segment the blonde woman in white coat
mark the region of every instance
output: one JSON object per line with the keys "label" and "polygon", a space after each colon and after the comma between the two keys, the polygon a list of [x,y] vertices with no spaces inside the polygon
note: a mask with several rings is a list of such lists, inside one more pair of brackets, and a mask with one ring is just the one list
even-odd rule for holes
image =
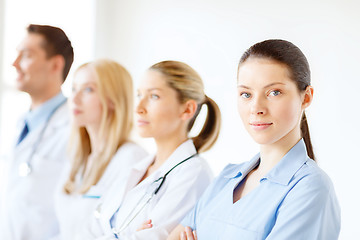
{"label": "blonde woman in white coat", "polygon": [[59,223],[60,233],[53,239],[73,239],[83,224],[85,219],[89,218],[102,195],[116,179],[127,173],[133,165],[146,156],[145,151],[139,146],[129,140],[133,122],[133,95],[132,80],[126,69],[116,62],[111,60],[102,59],[80,66],[75,74],[71,99],[71,107],[73,115],[73,127],[70,145],[71,160],[70,165],[64,175],[64,179],[56,197],[55,207]]}
{"label": "blonde woman in white coat", "polygon": [[[204,94],[202,81],[198,74],[190,67],[182,62],[170,61],[165,61],[153,65],[147,72],[138,89],[138,104],[136,108],[138,131],[142,137],[150,137],[154,139],[158,150],[155,155],[146,158],[133,167],[127,176],[115,183],[105,196],[94,217],[90,221],[83,233],[77,239],[131,239],[156,240],[165,239],[183,217],[194,205],[212,179],[212,174],[206,161],[197,154],[210,149],[218,137],[220,125],[220,112],[215,102]],[[191,138],[188,135],[203,104],[207,106],[207,118],[198,136]],[[146,229],[141,225],[145,222],[153,227]]]}

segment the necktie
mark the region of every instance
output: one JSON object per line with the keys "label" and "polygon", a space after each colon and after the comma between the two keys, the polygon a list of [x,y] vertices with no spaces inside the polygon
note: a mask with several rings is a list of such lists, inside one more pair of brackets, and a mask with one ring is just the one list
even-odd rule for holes
{"label": "necktie", "polygon": [[19,137],[18,141],[17,145],[18,144],[25,138],[29,131],[28,126],[25,120],[25,124],[23,129]]}

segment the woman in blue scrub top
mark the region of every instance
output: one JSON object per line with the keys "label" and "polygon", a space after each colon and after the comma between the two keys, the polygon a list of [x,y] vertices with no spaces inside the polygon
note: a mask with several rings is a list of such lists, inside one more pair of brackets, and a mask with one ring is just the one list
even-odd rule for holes
{"label": "woman in blue scrub top", "polygon": [[340,210],[331,180],[319,167],[315,162],[305,114],[305,109],[311,104],[313,97],[313,88],[310,84],[310,72],[308,63],[303,53],[292,43],[282,40],[268,40],[256,44],[249,48],[241,57],[238,70],[238,111],[247,131],[260,147],[260,152],[250,161],[237,165],[231,164],[226,167],[209,187],[194,208],[171,234],[168,239],[209,239],[243,239],[250,240],[254,239],[329,240],[338,239],[340,228]]}

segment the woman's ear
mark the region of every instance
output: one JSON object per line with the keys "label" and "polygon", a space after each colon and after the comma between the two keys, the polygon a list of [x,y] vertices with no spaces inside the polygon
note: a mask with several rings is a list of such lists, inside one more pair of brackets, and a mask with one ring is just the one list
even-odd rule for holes
{"label": "woman's ear", "polygon": [[313,95],[314,91],[313,87],[309,85],[309,86],[306,87],[303,98],[302,107],[304,109],[306,109],[311,103],[313,99]]}
{"label": "woman's ear", "polygon": [[196,112],[198,105],[196,101],[192,99],[190,99],[184,103],[184,109],[181,115],[181,119],[185,120],[192,119],[194,115]]}

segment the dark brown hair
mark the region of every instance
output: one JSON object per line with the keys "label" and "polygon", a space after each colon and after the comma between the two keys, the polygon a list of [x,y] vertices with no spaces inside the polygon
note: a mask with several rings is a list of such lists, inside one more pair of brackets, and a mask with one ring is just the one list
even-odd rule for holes
{"label": "dark brown hair", "polygon": [[[263,58],[275,61],[286,65],[288,69],[290,74],[290,78],[295,82],[300,92],[305,91],[307,86],[311,85],[310,68],[307,60],[305,56],[299,48],[292,43],[288,41],[276,39],[272,39],[257,43],[249,48],[242,56],[239,63],[239,67],[249,58]],[[305,113],[304,111],[300,125],[302,136],[306,145],[308,155],[311,159],[315,160],[314,154],[310,137],[308,125]]]}
{"label": "dark brown hair", "polygon": [[188,132],[192,129],[194,123],[204,103],[207,107],[207,114],[205,122],[199,134],[192,139],[198,152],[203,152],[211,148],[218,138],[221,122],[221,115],[217,104],[210,98],[205,95],[204,90],[204,86],[201,78],[195,70],[185,63],[176,61],[162,61],[150,67],[150,70],[155,70],[163,74],[168,85],[178,93],[179,101],[183,103],[191,99],[195,100],[198,105],[196,112],[188,125]]}
{"label": "dark brown hair", "polygon": [[45,25],[40,25],[30,24],[27,28],[27,33],[39,34],[43,36],[45,40],[43,47],[46,52],[48,58],[52,57],[56,55],[62,55],[65,61],[65,65],[63,71],[63,80],[64,82],[70,70],[71,66],[73,62],[74,56],[73,48],[70,41],[64,32],[64,31],[59,28],[51,26]]}

